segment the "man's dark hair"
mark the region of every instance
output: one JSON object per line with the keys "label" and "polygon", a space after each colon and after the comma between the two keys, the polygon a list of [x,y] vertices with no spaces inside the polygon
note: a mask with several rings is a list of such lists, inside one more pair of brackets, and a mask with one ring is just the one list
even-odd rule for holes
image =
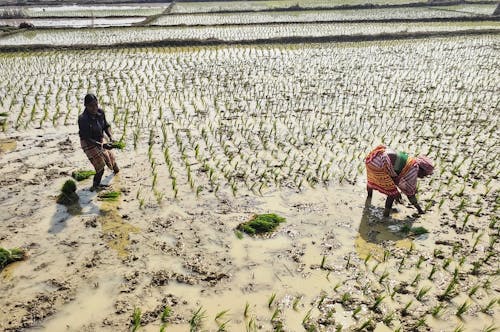
{"label": "man's dark hair", "polygon": [[97,97],[93,94],[87,94],[84,99],[84,105],[86,106],[95,101],[97,102]]}

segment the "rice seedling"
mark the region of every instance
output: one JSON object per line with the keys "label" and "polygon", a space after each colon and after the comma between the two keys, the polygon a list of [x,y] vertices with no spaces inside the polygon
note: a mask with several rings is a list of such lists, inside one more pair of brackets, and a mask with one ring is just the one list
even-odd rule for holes
{"label": "rice seedling", "polygon": [[453,331],[454,332],[462,332],[464,331],[464,327],[463,324],[459,324]]}
{"label": "rice seedling", "polygon": [[190,327],[190,332],[194,332],[198,331],[202,328],[203,322],[206,317],[205,312],[202,307],[199,307],[193,314],[189,321]]}
{"label": "rice seedling", "polygon": [[433,254],[434,258],[437,258],[442,256],[443,252],[441,249],[436,248],[435,250],[434,248]]}
{"label": "rice seedling", "polygon": [[292,307],[294,311],[298,311],[298,306],[300,302],[301,298],[302,297],[295,297],[293,302]]}
{"label": "rice seedling", "polygon": [[497,305],[498,299],[495,298],[491,300],[485,306],[481,308],[481,312],[490,314],[489,313],[493,310],[492,309],[496,303]]}
{"label": "rice seedling", "polygon": [[87,170],[82,170],[78,171],[74,171],[71,176],[77,181],[81,181],[87,179],[92,176],[95,175],[95,171]]}
{"label": "rice seedling", "polygon": [[364,260],[364,264],[367,265],[367,263],[371,257],[371,253],[368,253],[365,258]]}
{"label": "rice seedling", "polygon": [[390,326],[395,318],[395,313],[394,311],[390,311],[385,315],[383,316],[382,321],[386,326]]}
{"label": "rice seedling", "polygon": [[497,330],[498,328],[493,324],[490,325],[485,327],[480,331],[483,332],[493,332]]}
{"label": "rice seedling", "polygon": [[302,325],[306,325],[309,321],[311,317],[312,308],[308,310],[302,321]]}
{"label": "rice seedling", "polygon": [[452,261],[450,258],[448,258],[444,260],[443,265],[443,269],[446,270],[448,268]]}
{"label": "rice seedling", "polygon": [[379,283],[381,283],[382,284],[385,279],[389,276],[389,273],[386,269],[379,278]]}
{"label": "rice seedling", "polygon": [[398,267],[398,272],[401,273],[402,269],[403,269],[406,257],[404,256],[403,256],[400,261]]}
{"label": "rice seedling", "polygon": [[372,319],[369,319],[363,323],[360,327],[355,329],[355,331],[362,331],[366,329],[367,330],[373,330],[375,326],[374,321],[373,323]]}
{"label": "rice seedling", "polygon": [[23,260],[27,257],[25,251],[19,248],[7,249],[0,247],[0,270],[2,269],[9,264],[13,262]]}
{"label": "rice seedling", "polygon": [[417,295],[416,294],[416,299],[421,302],[427,293],[430,291],[431,287],[422,287],[419,291]]}
{"label": "rice seedling", "polygon": [[327,295],[324,293],[322,293],[317,305],[318,308],[320,308],[326,298]]}
{"label": "rice seedling", "polygon": [[466,299],[463,304],[458,307],[456,314],[456,316],[460,317],[469,309],[470,305],[470,304]]}
{"label": "rice seedling", "polygon": [[250,306],[248,302],[245,305],[244,312],[243,314],[245,318],[248,318],[249,310],[249,308]]}
{"label": "rice seedling", "polygon": [[268,302],[268,308],[272,308],[271,307],[276,297],[276,293],[273,293],[269,299]]}
{"label": "rice seedling", "polygon": [[254,318],[251,318],[246,325],[246,331],[249,332],[256,332],[257,330],[257,326]]}
{"label": "rice seedling", "polygon": [[134,309],[132,321],[133,325],[132,330],[134,332],[138,330],[141,324],[142,314],[141,309],[137,307]]}
{"label": "rice seedling", "polygon": [[254,235],[259,234],[271,232],[281,223],[285,222],[286,219],[275,214],[262,214],[258,215],[254,215],[248,222],[242,223],[237,226],[237,229],[250,235]]}
{"label": "rice seedling", "polygon": [[425,258],[423,256],[419,256],[418,260],[416,264],[416,268],[418,268],[419,269],[421,265],[421,263],[425,261]]}
{"label": "rice seedling", "polygon": [[472,262],[473,269],[472,267],[471,274],[473,275],[477,275],[479,274],[479,270],[482,265],[483,265],[483,261],[479,260],[478,261]]}
{"label": "rice seedling", "polygon": [[377,310],[379,306],[385,298],[386,296],[384,295],[380,295],[375,298],[375,302],[373,304],[370,308],[372,310]]}
{"label": "rice seedling", "polygon": [[272,317],[271,318],[271,322],[275,322],[279,316],[280,315],[280,311],[279,308],[276,308],[273,313]]}
{"label": "rice seedling", "polygon": [[217,321],[224,317],[229,311],[229,308],[228,310],[224,310],[216,314],[215,319],[213,320]]}
{"label": "rice seedling", "polygon": [[356,317],[358,313],[362,310],[361,306],[357,306],[353,311],[352,315],[351,316],[356,319],[358,318]]}
{"label": "rice seedling", "polygon": [[421,279],[421,273],[417,273],[414,279],[411,283],[411,286],[417,286]]}
{"label": "rice seedling", "polygon": [[167,306],[166,306],[163,311],[161,315],[161,321],[163,322],[167,322],[167,321],[170,316],[172,312],[172,311],[171,307]]}
{"label": "rice seedling", "polygon": [[472,247],[471,252],[474,252],[479,242],[484,234],[483,232],[477,235],[479,236],[476,237]]}
{"label": "rice seedling", "polygon": [[417,330],[421,327],[426,325],[427,324],[426,319],[425,317],[422,317],[418,319],[414,326],[414,329]]}
{"label": "rice seedling", "polygon": [[453,244],[452,251],[452,256],[455,256],[456,252],[457,254],[462,247],[462,244],[458,242],[456,242]]}
{"label": "rice seedling", "polygon": [[386,262],[390,256],[390,251],[388,250],[384,250],[383,261],[384,262]]}
{"label": "rice seedling", "polygon": [[410,307],[413,303],[413,300],[410,300],[410,301],[406,303],[406,304],[403,308],[401,312],[402,317],[403,316],[407,316],[409,315],[409,311],[408,311]]}

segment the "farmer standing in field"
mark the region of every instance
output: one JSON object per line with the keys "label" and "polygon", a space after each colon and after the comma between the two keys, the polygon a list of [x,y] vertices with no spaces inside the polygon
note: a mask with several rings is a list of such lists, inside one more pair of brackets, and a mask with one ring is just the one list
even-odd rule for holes
{"label": "farmer standing in field", "polygon": [[413,206],[417,209],[419,214],[424,213],[416,198],[416,192],[417,178],[422,178],[433,173],[434,167],[431,160],[425,156],[411,157],[407,154],[403,152],[397,152],[383,145],[379,145],[373,150],[368,155],[365,159],[368,180],[367,183],[368,199],[372,197],[374,188],[387,196],[383,217],[389,216],[394,201],[402,204],[402,198],[398,188],[406,195]]}
{"label": "farmer standing in field", "polygon": [[104,132],[112,143],[113,141],[110,126],[106,120],[103,110],[98,107],[98,102],[97,97],[93,94],[87,94],[84,99],[84,103],[85,109],[78,119],[80,142],[83,150],[94,167],[96,173],[93,180],[93,185],[90,190],[93,191],[98,190],[104,171],[105,164],[116,174],[120,171],[116,163],[113,153],[110,150],[114,147],[109,143],[104,143]]}

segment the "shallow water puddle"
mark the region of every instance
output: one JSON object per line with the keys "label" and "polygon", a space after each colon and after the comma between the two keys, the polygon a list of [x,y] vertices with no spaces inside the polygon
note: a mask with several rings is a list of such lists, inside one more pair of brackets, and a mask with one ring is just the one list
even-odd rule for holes
{"label": "shallow water puddle", "polygon": [[0,139],[0,154],[5,153],[7,153],[13,151],[17,148],[17,144],[16,140],[12,139]]}
{"label": "shallow water puddle", "polygon": [[57,314],[43,325],[43,329],[47,331],[80,331],[82,327],[90,322],[101,322],[104,317],[113,309],[113,299],[110,295],[118,292],[120,277],[113,274],[101,275],[99,279],[91,284],[86,285],[79,289],[74,300],[61,308]]}

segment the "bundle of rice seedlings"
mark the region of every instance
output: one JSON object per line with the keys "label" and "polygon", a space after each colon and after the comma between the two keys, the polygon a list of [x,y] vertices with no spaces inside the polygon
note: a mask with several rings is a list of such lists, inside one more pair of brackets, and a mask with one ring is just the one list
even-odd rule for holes
{"label": "bundle of rice seedlings", "polygon": [[237,229],[250,235],[260,234],[265,233],[271,232],[281,223],[285,222],[286,219],[275,214],[262,214],[258,215],[254,215],[251,220],[244,223],[238,224]]}
{"label": "bundle of rice seedlings", "polygon": [[87,170],[78,170],[80,171],[76,171],[72,172],[72,177],[77,181],[81,181],[87,179],[92,176],[95,175],[96,172],[95,171]]}
{"label": "bundle of rice seedlings", "polygon": [[76,183],[72,180],[71,179],[66,181],[61,189],[61,192],[57,200],[57,203],[65,205],[69,205],[74,204],[80,199],[76,193]]}
{"label": "bundle of rice seedlings", "polygon": [[121,193],[116,191],[107,191],[99,194],[99,198],[104,201],[117,201]]}
{"label": "bundle of rice seedlings", "polygon": [[123,141],[120,141],[112,143],[112,147],[116,149],[120,149],[121,150],[125,148],[125,143]]}
{"label": "bundle of rice seedlings", "polygon": [[22,260],[26,257],[25,253],[22,249],[16,248],[10,250],[0,247],[0,270],[2,269],[9,264],[16,261]]}

